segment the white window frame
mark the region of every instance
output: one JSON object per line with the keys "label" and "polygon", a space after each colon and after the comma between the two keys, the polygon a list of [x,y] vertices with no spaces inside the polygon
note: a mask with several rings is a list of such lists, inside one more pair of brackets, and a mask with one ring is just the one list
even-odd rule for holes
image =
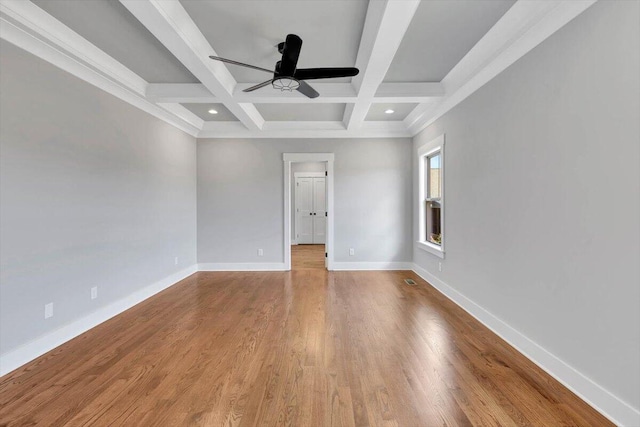
{"label": "white window frame", "polygon": [[[430,253],[440,258],[444,258],[445,252],[445,241],[446,237],[445,228],[445,181],[444,177],[445,153],[445,136],[443,134],[428,142],[422,146],[417,150],[419,173],[418,194],[418,203],[419,209],[418,222],[418,238],[416,242],[417,247]],[[425,187],[425,175],[426,171],[425,164],[425,158],[430,157],[439,152],[440,154],[440,162],[441,174],[440,179],[441,193],[440,202],[441,206],[440,217],[442,238],[441,245],[437,245],[430,242],[426,239],[426,206],[427,190]]]}

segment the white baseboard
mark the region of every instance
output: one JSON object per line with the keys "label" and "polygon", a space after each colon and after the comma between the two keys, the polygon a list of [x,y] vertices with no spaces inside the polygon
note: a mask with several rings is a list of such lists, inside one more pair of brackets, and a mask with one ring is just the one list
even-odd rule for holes
{"label": "white baseboard", "polygon": [[373,270],[413,270],[413,264],[409,262],[333,262],[332,267],[333,271],[350,271]]}
{"label": "white baseboard", "polygon": [[0,355],[0,377],[27,363],[113,317],[193,274],[198,271],[195,264],[135,292],[128,296],[99,309],[92,313],[4,354]]}
{"label": "white baseboard", "polygon": [[553,377],[594,408],[617,425],[622,426],[640,426],[640,412],[557,357],[538,344],[444,282],[417,264],[413,264],[413,271],[452,301],[503,339],[534,363]]}
{"label": "white baseboard", "polygon": [[198,271],[285,271],[285,263],[202,263],[198,265]]}

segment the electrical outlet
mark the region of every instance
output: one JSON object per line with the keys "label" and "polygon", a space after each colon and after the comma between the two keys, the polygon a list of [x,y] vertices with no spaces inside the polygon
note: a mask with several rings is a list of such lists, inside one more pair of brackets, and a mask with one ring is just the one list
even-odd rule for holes
{"label": "electrical outlet", "polygon": [[263,256],[264,254],[263,249],[258,249],[257,252],[258,256]]}
{"label": "electrical outlet", "polygon": [[45,305],[44,317],[45,319],[49,318],[53,316],[53,304],[52,302]]}
{"label": "electrical outlet", "polygon": [[174,265],[178,265],[179,261],[179,259],[180,258],[176,257],[174,259]]}
{"label": "electrical outlet", "polygon": [[350,248],[349,250],[349,254],[350,256],[354,256],[355,255],[355,251],[354,248]]}
{"label": "electrical outlet", "polygon": [[441,273],[442,270],[442,264],[440,261],[438,264],[438,268]]}
{"label": "electrical outlet", "polygon": [[93,300],[97,298],[98,294],[98,290],[97,286],[91,288],[91,299]]}

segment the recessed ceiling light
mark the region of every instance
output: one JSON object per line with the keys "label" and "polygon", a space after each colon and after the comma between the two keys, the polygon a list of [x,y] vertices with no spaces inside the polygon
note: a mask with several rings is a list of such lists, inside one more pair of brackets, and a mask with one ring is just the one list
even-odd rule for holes
{"label": "recessed ceiling light", "polygon": [[214,109],[210,109],[209,111],[208,109],[208,113],[216,115],[214,114],[218,114],[218,111]]}
{"label": "recessed ceiling light", "polygon": [[394,112],[394,110],[390,109],[388,109],[384,111],[386,115],[387,114],[393,114]]}

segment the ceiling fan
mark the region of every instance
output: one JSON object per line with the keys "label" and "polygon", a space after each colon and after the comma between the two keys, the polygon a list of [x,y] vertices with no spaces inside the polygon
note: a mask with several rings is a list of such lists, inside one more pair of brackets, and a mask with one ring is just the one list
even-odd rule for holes
{"label": "ceiling fan", "polygon": [[284,91],[291,91],[295,90],[310,98],[316,98],[320,94],[308,84],[305,80],[356,76],[360,71],[356,68],[351,67],[335,68],[316,68],[298,69],[297,64],[302,44],[302,39],[298,36],[294,34],[288,34],[285,41],[278,44],[278,52],[282,54],[282,59],[277,62],[273,71],[265,68],[255,66],[224,58],[215,56],[209,58],[230,64],[267,72],[273,74],[273,78],[243,90],[243,92],[250,92],[266,86],[270,84],[275,88]]}

